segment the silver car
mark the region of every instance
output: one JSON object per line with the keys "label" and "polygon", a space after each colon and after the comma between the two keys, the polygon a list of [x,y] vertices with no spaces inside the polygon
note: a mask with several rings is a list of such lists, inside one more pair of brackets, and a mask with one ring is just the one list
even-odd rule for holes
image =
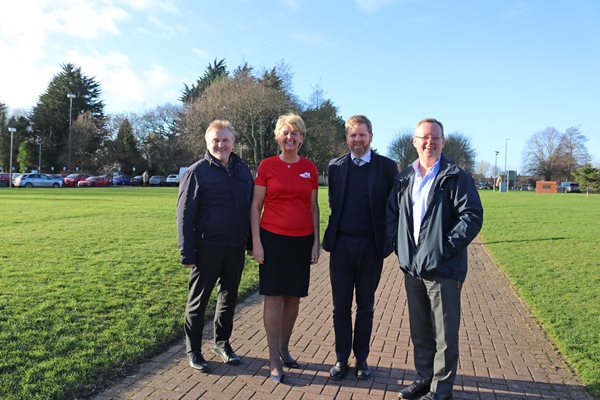
{"label": "silver car", "polygon": [[63,180],[60,178],[51,177],[45,174],[33,173],[29,174],[24,174],[16,178],[14,182],[14,187],[26,187],[30,188],[35,187],[47,187],[58,188],[63,186]]}
{"label": "silver car", "polygon": [[166,177],[166,184],[171,186],[175,186],[179,185],[179,180],[180,182],[179,175],[175,174],[171,174]]}

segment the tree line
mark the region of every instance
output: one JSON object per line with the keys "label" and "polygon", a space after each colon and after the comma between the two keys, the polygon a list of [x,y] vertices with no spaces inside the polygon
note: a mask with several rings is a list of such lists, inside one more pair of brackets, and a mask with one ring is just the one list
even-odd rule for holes
{"label": "tree line", "polygon": [[[13,167],[22,172],[38,169],[40,148],[42,153],[42,171],[56,173],[80,171],[96,173],[112,173],[135,174],[147,170],[152,174],[176,173],[181,166],[190,165],[203,155],[206,149],[202,134],[213,119],[228,119],[233,125],[237,134],[235,151],[254,169],[263,158],[276,154],[278,150],[274,137],[274,129],[277,118],[282,114],[292,112],[300,114],[306,123],[307,131],[302,153],[316,163],[320,171],[326,170],[328,160],[344,152],[345,145],[344,122],[332,100],[324,98],[322,90],[318,86],[308,102],[302,102],[292,90],[290,68],[283,63],[265,71],[258,71],[246,63],[229,72],[225,60],[215,60],[206,69],[196,82],[183,88],[179,104],[165,104],[141,113],[125,113],[105,114],[100,83],[82,73],[81,68],[71,64],[62,65],[59,73],[54,76],[32,110],[26,115],[8,117],[6,106],[0,102],[0,126],[4,133],[8,126],[16,128],[13,146]],[[0,164],[4,172],[9,169],[10,135],[2,134],[0,138]]]}
{"label": "tree line", "polygon": [[[319,171],[326,172],[328,161],[346,151],[344,123],[332,99],[326,98],[322,89],[316,86],[307,102],[300,100],[292,89],[292,76],[289,66],[282,62],[270,69],[258,70],[246,63],[230,71],[224,59],[214,59],[192,85],[184,84],[178,104],[164,104],[140,113],[117,113],[105,115],[101,84],[73,64],[63,64],[29,114],[8,116],[7,107],[0,102],[0,165],[3,171],[9,170],[10,135],[6,134],[8,125],[16,129],[13,146],[13,165],[22,172],[41,168],[45,172],[72,172],[76,170],[94,173],[109,173],[138,174],[145,170],[152,174],[176,173],[180,167],[192,164],[206,151],[202,134],[213,119],[226,119],[232,122],[237,134],[235,151],[255,170],[261,160],[278,152],[274,134],[275,121],[282,113],[297,112],[306,122],[307,134],[301,153],[315,162]],[[568,181],[574,179],[576,171],[591,161],[585,145],[587,138],[577,127],[571,127],[562,132],[550,127],[532,135],[523,151],[522,164],[524,173],[546,180]],[[478,179],[489,176],[491,164],[483,160],[476,163],[476,152],[469,137],[460,131],[447,133],[444,154]],[[404,168],[418,157],[412,142],[413,129],[403,129],[398,132],[387,148],[387,154],[398,162],[399,168]]]}

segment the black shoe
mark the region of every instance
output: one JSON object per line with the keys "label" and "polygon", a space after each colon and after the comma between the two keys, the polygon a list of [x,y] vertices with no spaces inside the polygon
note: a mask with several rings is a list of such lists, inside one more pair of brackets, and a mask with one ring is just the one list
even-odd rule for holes
{"label": "black shoe", "polygon": [[240,358],[234,352],[231,347],[229,343],[225,343],[224,347],[219,347],[217,346],[213,347],[212,352],[223,360],[223,362],[229,365],[239,365],[241,362]]}
{"label": "black shoe", "polygon": [[419,400],[448,400],[452,399],[453,396],[450,394],[445,395],[437,394],[433,392],[428,392],[428,393],[418,399]]}
{"label": "black shoe", "polygon": [[188,361],[190,366],[195,369],[205,373],[209,373],[212,371],[211,370],[208,364],[200,352],[196,352],[192,351],[187,353]]}
{"label": "black shoe", "polygon": [[288,355],[289,359],[284,358],[284,357],[280,351],[279,355],[281,360],[285,367],[290,368],[298,368],[300,367],[297,361],[289,356],[289,353]]}
{"label": "black shoe", "polygon": [[355,375],[357,379],[362,380],[369,379],[371,376],[371,372],[369,367],[366,361],[361,361],[363,362],[357,362],[357,363],[355,367]]}
{"label": "black shoe", "polygon": [[330,369],[330,376],[332,380],[339,380],[344,379],[347,374],[349,367],[347,362],[337,361],[335,365]]}
{"label": "black shoe", "polygon": [[431,385],[430,381],[426,381],[416,380],[410,385],[406,388],[401,390],[398,395],[400,399],[410,400],[414,400],[421,399],[422,396],[428,394]]}

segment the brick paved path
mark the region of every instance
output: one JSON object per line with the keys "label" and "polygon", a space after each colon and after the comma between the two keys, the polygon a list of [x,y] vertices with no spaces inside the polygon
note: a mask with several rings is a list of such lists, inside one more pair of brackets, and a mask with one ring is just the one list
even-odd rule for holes
{"label": "brick paved path", "polygon": [[[233,367],[224,364],[208,351],[211,346],[212,324],[207,324],[203,353],[214,370],[209,376],[188,368],[183,341],[141,367],[135,374],[95,397],[94,400],[121,399],[270,399],[366,399],[396,399],[399,389],[412,382],[414,375],[410,342],[407,309],[402,276],[394,257],[387,258],[378,292],[371,353],[368,361],[374,372],[372,380],[358,381],[351,372],[342,382],[333,382],[328,377],[328,370],[335,360],[328,264],[328,253],[323,253],[319,264],[313,267],[309,297],[302,300],[300,313],[290,346],[292,354],[298,357],[302,369],[286,371],[286,383],[278,385],[268,379],[268,364],[265,334],[262,323],[262,298],[255,293],[238,306],[232,345],[243,359],[242,365]],[[456,400],[561,399],[583,400],[592,398],[565,364],[526,307],[515,294],[482,245],[478,242],[470,245],[470,268],[463,292],[460,363],[455,390]]]}

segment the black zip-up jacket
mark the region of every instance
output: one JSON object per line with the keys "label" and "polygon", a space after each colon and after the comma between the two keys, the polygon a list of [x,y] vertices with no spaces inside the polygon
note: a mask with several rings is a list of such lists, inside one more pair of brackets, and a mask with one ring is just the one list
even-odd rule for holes
{"label": "black zip-up jacket", "polygon": [[203,242],[212,245],[234,247],[246,247],[250,229],[250,205],[253,188],[253,178],[249,168],[237,155],[231,153],[228,169],[217,161],[207,152],[204,158],[193,164],[183,175],[180,183],[177,210],[178,241],[180,252],[180,260],[182,264],[195,264],[198,245]]}
{"label": "black zip-up jacket", "polygon": [[411,195],[415,172],[412,166],[407,167],[397,178],[393,190],[388,199],[387,222],[387,231],[388,237],[398,257],[400,266],[405,272],[417,277],[439,276],[464,281],[467,273],[467,245],[478,235],[483,223],[483,208],[473,178],[441,154],[440,168],[428,196],[427,207],[420,230],[418,246],[415,242],[413,232],[413,216]]}

